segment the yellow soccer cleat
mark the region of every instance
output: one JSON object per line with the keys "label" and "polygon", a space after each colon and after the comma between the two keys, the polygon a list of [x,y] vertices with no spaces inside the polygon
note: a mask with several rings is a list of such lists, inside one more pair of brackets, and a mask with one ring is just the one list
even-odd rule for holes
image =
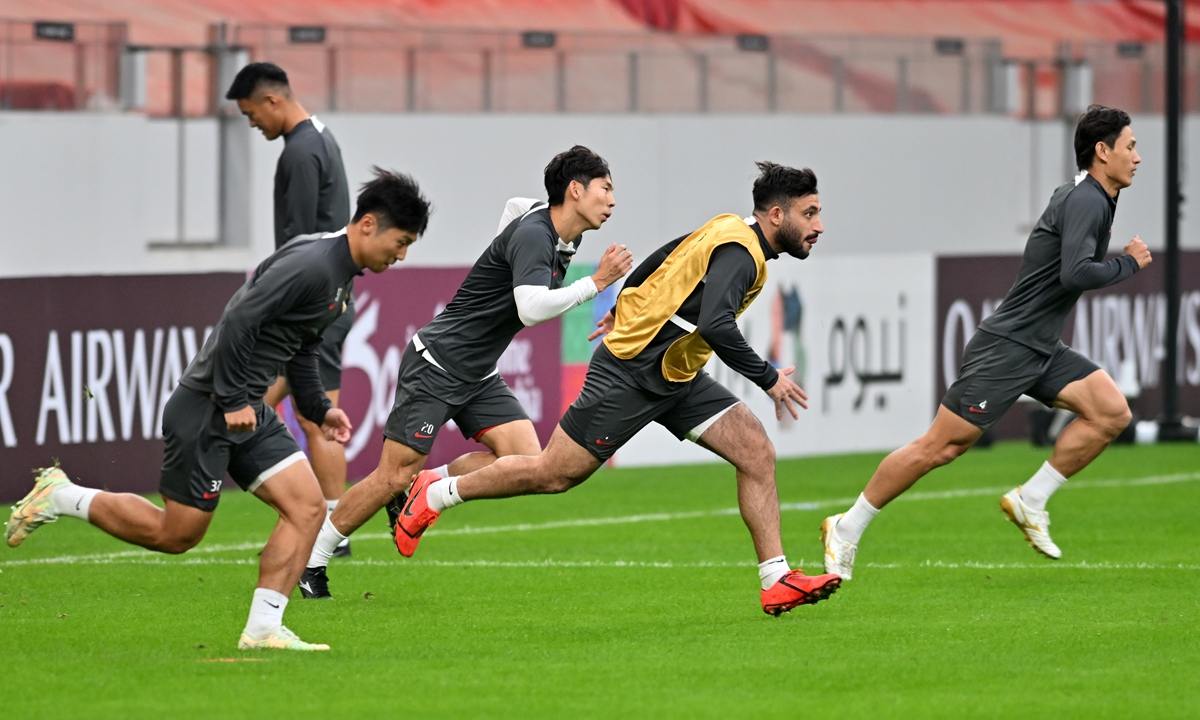
{"label": "yellow soccer cleat", "polygon": [[330,649],[328,644],[308,643],[301,640],[291,631],[283,625],[277,630],[272,632],[266,638],[259,640],[252,639],[244,632],[238,642],[238,649],[243,650],[266,649],[280,649],[298,651],[326,651]]}
{"label": "yellow soccer cleat", "polygon": [[15,505],[6,526],[6,534],[7,544],[11,547],[17,547],[35,530],[42,525],[57,520],[57,515],[51,507],[51,496],[59,488],[70,483],[65,473],[57,465],[50,468],[44,468],[37,471],[37,478],[33,490]]}

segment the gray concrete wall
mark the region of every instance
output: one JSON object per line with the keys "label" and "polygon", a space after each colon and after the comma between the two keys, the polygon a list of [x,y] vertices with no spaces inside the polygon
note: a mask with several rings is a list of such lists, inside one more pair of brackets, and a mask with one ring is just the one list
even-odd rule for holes
{"label": "gray concrete wall", "polygon": [[[588,145],[611,161],[618,203],[613,219],[602,230],[585,237],[582,259],[594,259],[609,242],[627,243],[639,257],[718,213],[750,211],[749,188],[758,158],[813,167],[820,178],[827,231],[819,255],[909,252],[949,254],[1019,253],[1028,231],[1054,187],[1068,176],[1067,129],[1060,123],[1030,123],[991,117],[720,115],[331,115],[322,116],[340,141],[353,188],[368,178],[373,163],[416,175],[437,208],[426,236],[409,255],[411,264],[449,266],[470,264],[492,237],[505,199],[515,195],[541,196],[541,171],[550,156],[576,142]],[[282,142],[268,143],[255,131],[250,140],[250,244],[243,248],[165,248],[155,242],[177,237],[177,123],[131,115],[0,112],[0,277],[247,270],[270,252],[272,173]],[[1162,118],[1138,117],[1134,124],[1144,162],[1136,184],[1123,193],[1114,230],[1114,247],[1137,232],[1153,247],[1162,246]],[[189,121],[185,130],[186,239],[212,239],[217,229],[216,121]],[[1185,170],[1200,163],[1200,120],[1188,119],[1185,135]],[[1184,247],[1200,248],[1200,224],[1184,219]],[[1183,194],[1200,198],[1200,178],[1188,177]]]}

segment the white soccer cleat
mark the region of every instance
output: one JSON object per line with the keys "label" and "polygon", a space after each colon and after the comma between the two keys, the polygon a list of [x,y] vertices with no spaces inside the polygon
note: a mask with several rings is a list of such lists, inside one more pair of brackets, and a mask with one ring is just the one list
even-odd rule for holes
{"label": "white soccer cleat", "polygon": [[243,633],[238,643],[238,649],[242,650],[261,649],[280,649],[298,651],[326,651],[330,649],[329,644],[309,643],[300,640],[294,633],[284,626],[280,626],[277,630],[271,632],[266,638],[259,640],[252,639],[248,634]]}
{"label": "white soccer cleat", "polygon": [[1020,486],[1003,495],[1000,501],[1000,507],[1007,517],[1022,530],[1030,546],[1050,559],[1060,559],[1062,555],[1061,551],[1051,539],[1048,532],[1050,523],[1048,512],[1035,510],[1027,506],[1021,499]]}
{"label": "white soccer cleat", "polygon": [[33,489],[20,501],[12,507],[12,512],[6,526],[6,542],[11,547],[17,547],[35,530],[44,524],[56,521],[58,516],[52,508],[51,495],[58,489],[71,483],[65,473],[57,466],[40,469]]}
{"label": "white soccer cleat", "polygon": [[857,549],[857,544],[841,540],[836,533],[836,524],[845,514],[839,514],[825,519],[821,527],[821,538],[825,548],[824,557],[824,565],[826,573],[839,575],[844,582],[852,579],[852,571]]}

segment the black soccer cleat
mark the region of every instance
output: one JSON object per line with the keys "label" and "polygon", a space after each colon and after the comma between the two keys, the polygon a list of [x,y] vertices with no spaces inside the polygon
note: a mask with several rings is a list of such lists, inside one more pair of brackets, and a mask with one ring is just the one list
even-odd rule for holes
{"label": "black soccer cleat", "polygon": [[306,567],[298,583],[303,599],[317,599],[332,598],[328,586],[328,579],[325,567]]}
{"label": "black soccer cleat", "polygon": [[409,496],[407,492],[402,492],[390,500],[385,507],[388,519],[388,525],[390,534],[394,536],[403,508],[407,502]]}
{"label": "black soccer cleat", "polygon": [[332,553],[331,557],[340,558],[351,557],[351,547],[348,539],[337,546]]}

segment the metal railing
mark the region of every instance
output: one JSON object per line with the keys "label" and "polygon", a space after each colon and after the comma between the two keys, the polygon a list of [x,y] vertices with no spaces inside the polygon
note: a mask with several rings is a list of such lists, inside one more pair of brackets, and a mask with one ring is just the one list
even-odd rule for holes
{"label": "metal railing", "polygon": [[887,112],[960,113],[1003,112],[1002,63],[998,41],[968,41],[952,39],[842,38],[751,35],[703,36],[639,33],[496,32],[340,27],[302,28],[265,25],[242,25],[232,28],[229,43],[247,48],[254,60],[270,60],[286,68],[301,102],[314,111],[391,112],[576,112],[599,113],[650,112]]}
{"label": "metal railing", "polygon": [[[999,41],[946,38],[814,37],[775,35],[706,36],[657,33],[499,32],[410,28],[294,27],[255,24],[211,27],[209,44],[186,47],[130,46],[124,23],[9,21],[0,21],[0,109],[80,110],[135,110],[158,117],[199,117],[216,115],[221,95],[218,66],[232,58],[275,61],[287,70],[300,100],[312,111],[386,112],[649,113],[868,113],[995,114],[1044,119],[1070,116],[1094,101],[1141,113],[1162,113],[1164,55],[1162,43],[1112,42],[1063,43],[1056,58],[1017,60],[1004,58]],[[1185,111],[1200,112],[1200,51],[1185,64]]]}
{"label": "metal railing", "polygon": [[127,32],[125,23],[93,22],[51,22],[16,20],[0,20],[0,110],[112,110],[118,107],[120,57],[126,42]]}

